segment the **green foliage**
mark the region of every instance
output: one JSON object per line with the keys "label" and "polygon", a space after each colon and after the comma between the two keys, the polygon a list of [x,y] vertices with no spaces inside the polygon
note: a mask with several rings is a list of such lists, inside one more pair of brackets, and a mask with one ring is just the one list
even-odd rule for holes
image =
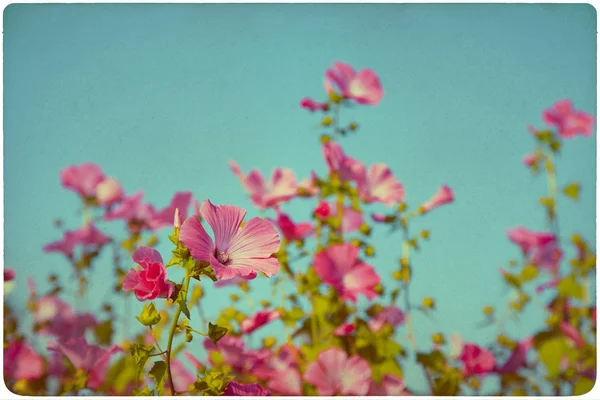
{"label": "green foliage", "polygon": [[143,325],[146,326],[156,325],[159,322],[161,318],[153,302],[149,303],[145,303],[142,311],[140,315],[135,318]]}
{"label": "green foliage", "polygon": [[112,320],[107,320],[99,324],[94,327],[94,333],[96,337],[98,344],[104,346],[109,346],[112,342],[112,337],[114,333],[113,324]]}
{"label": "green foliage", "polygon": [[179,306],[184,315],[189,319],[191,319],[190,314],[190,312],[187,303],[187,293],[183,290],[182,290],[178,293],[176,302]]}
{"label": "green foliage", "polygon": [[576,277],[571,275],[565,278],[564,278],[559,282],[558,287],[558,291],[561,296],[566,297],[570,297],[582,300],[584,299],[584,289],[581,284],[578,283]]}
{"label": "green foliage", "polygon": [[130,352],[136,363],[138,376],[143,369],[145,365],[151,354],[155,351],[155,347],[153,345],[149,345],[131,344],[130,347]]}
{"label": "green foliage", "polygon": [[573,200],[578,201],[580,196],[581,185],[578,183],[574,182],[564,187],[563,190],[564,195],[572,199]]}
{"label": "green foliage", "polygon": [[154,391],[149,389],[148,386],[144,386],[141,390],[133,389],[133,395],[136,396],[154,396]]}
{"label": "green foliage", "polygon": [[561,370],[560,366],[563,357],[567,357],[572,362],[576,357],[575,353],[564,337],[557,336],[548,339],[541,343],[538,348],[539,356],[540,360],[546,368],[548,378],[551,379],[556,378],[559,374]]}
{"label": "green foliage", "polygon": [[216,345],[219,340],[227,334],[228,330],[228,329],[217,325],[213,325],[213,324],[209,322],[209,328],[208,335],[211,341]]}
{"label": "green foliage", "polygon": [[164,392],[164,379],[165,373],[167,369],[167,364],[163,361],[158,361],[154,363],[153,368],[149,371],[149,375],[154,379],[156,391],[159,396],[162,396]]}
{"label": "green foliage", "polygon": [[213,370],[214,371],[206,372],[203,378],[199,378],[194,384],[194,389],[199,392],[206,396],[220,396],[222,395],[233,378],[222,372]]}

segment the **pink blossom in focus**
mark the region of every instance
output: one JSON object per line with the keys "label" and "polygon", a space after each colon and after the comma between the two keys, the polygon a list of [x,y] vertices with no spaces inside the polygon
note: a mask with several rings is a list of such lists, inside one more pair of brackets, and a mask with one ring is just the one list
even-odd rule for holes
{"label": "pink blossom in focus", "polygon": [[533,337],[529,337],[518,343],[517,347],[513,350],[511,354],[507,360],[503,365],[496,368],[496,372],[501,374],[510,373],[516,373],[518,369],[525,365],[527,359],[528,351],[532,348],[533,344]]}
{"label": "pink blossom in focus", "polygon": [[155,250],[149,247],[140,247],[134,253],[132,257],[134,262],[141,266],[143,270],[136,270],[132,268],[124,278],[123,285],[124,290],[132,290],[139,301],[152,300],[158,298],[170,298],[174,290],[174,286],[171,282],[167,281],[167,273],[161,255]]}
{"label": "pink blossom in focus", "polygon": [[367,299],[371,300],[378,295],[373,288],[380,283],[380,278],[372,266],[364,263],[358,259],[359,248],[347,243],[330,246],[324,251],[317,254],[313,263],[315,271],[321,278],[323,282],[332,286],[337,290],[342,300],[346,300],[356,302],[359,294],[364,295]]}
{"label": "pink blossom in focus", "polygon": [[98,202],[101,206],[108,207],[122,200],[125,195],[123,190],[121,186],[115,179],[111,178],[107,178],[102,181],[98,185],[96,189],[96,198]]}
{"label": "pink blossom in focus", "polygon": [[412,394],[407,391],[405,383],[403,379],[393,375],[387,374],[383,376],[383,377],[379,385],[372,381],[371,384],[368,395],[371,396],[408,396]]}
{"label": "pink blossom in focus", "polygon": [[330,142],[323,145],[323,154],[330,173],[337,173],[339,177],[342,181],[349,181],[357,179],[357,172],[358,165],[356,160],[346,155],[340,145],[334,142]]}
{"label": "pink blossom in focus", "polygon": [[383,326],[386,323],[394,327],[404,324],[405,320],[405,314],[398,308],[394,306],[387,306],[368,322],[369,329],[373,332],[378,332]]}
{"label": "pink blossom in focus", "polygon": [[264,209],[277,206],[280,203],[288,201],[297,195],[297,186],[294,173],[291,169],[285,168],[276,168],[273,172],[270,181],[266,182],[262,174],[257,170],[252,170],[248,175],[244,175],[238,165],[234,162],[230,161],[230,168],[241,182],[244,189],[248,191],[250,195],[250,199],[257,208]]}
{"label": "pink blossom in focus", "polygon": [[18,380],[22,379],[31,380],[38,379],[44,375],[44,359],[37,353],[26,343],[22,341],[12,341],[5,347],[3,356],[4,364],[4,378]]}
{"label": "pink blossom in focus", "polygon": [[366,167],[361,163],[357,162],[355,168],[359,193],[362,199],[368,203],[375,202],[379,202],[387,206],[390,206],[404,201],[405,197],[405,193],[403,185],[395,178],[391,170],[387,165],[380,163],[371,165],[367,171]]}
{"label": "pink blossom in focus", "polygon": [[315,100],[309,98],[305,98],[301,100],[300,105],[301,107],[310,111],[310,112],[321,111],[325,111],[327,108],[328,104],[315,101]]}
{"label": "pink blossom in focus", "polygon": [[280,318],[281,314],[276,310],[261,310],[252,316],[246,319],[241,322],[241,332],[245,334],[249,334],[253,332],[259,328],[271,322]]}
{"label": "pink blossom in focus", "polygon": [[277,221],[269,220],[278,227],[281,232],[286,240],[291,241],[302,239],[312,236],[314,233],[314,228],[311,222],[294,223],[288,215],[280,212],[278,214]]}
{"label": "pink blossom in focus", "polygon": [[442,205],[450,203],[454,201],[454,195],[452,189],[446,185],[443,185],[433,197],[419,207],[419,211],[422,213],[426,213]]}
{"label": "pink blossom in focus", "polygon": [[210,237],[196,217],[188,218],[182,226],[179,238],[190,251],[195,260],[209,261],[218,279],[230,279],[236,276],[247,276],[254,272],[262,272],[269,277],[277,273],[279,268],[279,263],[277,259],[270,256],[279,250],[280,244],[279,236],[272,223],[260,218],[252,218],[241,229],[240,226],[246,214],[244,209],[230,205],[215,206],[208,199],[202,204],[200,212],[203,218],[211,226],[215,239],[214,243]]}
{"label": "pink blossom in focus", "polygon": [[104,175],[100,167],[91,163],[84,163],[79,165],[72,165],[65,168],[60,172],[60,178],[62,186],[75,192],[84,199],[95,198],[97,186],[104,180]]}
{"label": "pink blossom in focus", "polygon": [[333,333],[336,336],[346,336],[352,334],[355,330],[355,325],[352,323],[344,323],[336,328]]}
{"label": "pink blossom in focus", "polygon": [[355,355],[349,358],[343,350],[333,347],[319,354],[317,360],[309,364],[304,374],[304,380],[317,388],[317,392],[321,396],[342,395],[349,396],[363,396],[367,394],[370,386],[372,372],[370,366],[362,357]]}
{"label": "pink blossom in focus", "polygon": [[104,349],[94,345],[89,345],[85,338],[80,337],[72,338],[59,344],[56,344],[52,342],[48,344],[48,350],[62,353],[73,365],[76,369],[80,369],[89,374],[87,383],[87,387],[91,389],[97,389],[103,384],[105,379],[111,357],[116,353],[122,351],[120,347],[115,345],[107,349]]}
{"label": "pink blossom in focus", "polygon": [[571,100],[562,100],[554,103],[551,108],[544,110],[542,116],[545,123],[550,126],[556,127],[560,136],[564,138],[572,138],[579,134],[580,134],[587,138],[593,134],[593,128],[595,119],[592,115],[573,109]]}
{"label": "pink blossom in focus", "polygon": [[357,74],[349,64],[339,62],[334,62],[333,68],[327,70],[324,83],[326,92],[330,94],[335,93],[334,84],[339,94],[346,98],[351,99],[360,104],[376,105],[380,102],[383,96],[383,90],[379,79],[376,73],[370,69],[363,69]]}
{"label": "pink blossom in focus", "polygon": [[259,384],[255,383],[251,384],[245,384],[234,381],[231,381],[228,385],[223,395],[224,396],[271,396],[271,392],[269,390],[262,388]]}
{"label": "pink blossom in focus", "polygon": [[462,355],[461,353],[460,360],[464,363],[463,374],[467,377],[473,375],[484,375],[494,370],[495,366],[495,358],[493,354],[487,350],[482,348],[475,344],[469,343],[464,345]]}

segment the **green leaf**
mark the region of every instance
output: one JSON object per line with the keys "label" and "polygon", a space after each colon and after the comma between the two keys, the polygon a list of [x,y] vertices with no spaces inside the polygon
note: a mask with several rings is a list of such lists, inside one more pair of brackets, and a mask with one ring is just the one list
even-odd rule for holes
{"label": "green leaf", "polygon": [[209,328],[208,335],[211,341],[216,345],[219,340],[227,334],[228,330],[228,329],[225,328],[217,325],[213,325],[213,324],[209,322]]}
{"label": "green leaf", "polygon": [[291,326],[296,326],[297,322],[305,316],[305,314],[302,308],[298,307],[293,307],[292,309],[288,311],[289,310],[280,309],[281,314],[282,316],[282,320],[286,325]]}
{"label": "green leaf", "polygon": [[433,394],[436,396],[456,396],[458,393],[461,380],[460,372],[453,370],[435,379],[433,385]]}
{"label": "green leaf", "polygon": [[561,370],[560,365],[563,357],[566,356],[571,360],[576,359],[576,354],[565,339],[564,337],[555,337],[557,338],[549,339],[539,345],[539,360],[545,365],[549,379],[553,379],[559,375]]}
{"label": "green leaf", "polygon": [[138,390],[134,388],[132,391],[134,396],[154,396],[154,391],[149,389],[148,386],[144,386],[141,390]]}
{"label": "green leaf", "polygon": [[177,297],[177,303],[179,306],[181,310],[188,319],[191,319],[189,309],[187,305],[186,292],[185,294],[184,290],[180,290]]}
{"label": "green leaf", "polygon": [[563,192],[565,195],[573,200],[578,201],[581,188],[581,184],[575,182],[570,184],[563,188]]}
{"label": "green leaf", "polygon": [[148,345],[130,344],[130,353],[133,357],[136,363],[138,370],[138,374],[144,367],[147,361],[151,354],[155,351],[155,347],[152,345]]}
{"label": "green leaf", "polygon": [[440,372],[444,372],[446,368],[446,361],[444,355],[439,350],[435,350],[430,353],[417,353],[417,362],[422,365],[434,371]]}
{"label": "green leaf", "polygon": [[98,325],[94,326],[94,333],[99,345],[107,346],[111,344],[114,331],[112,325],[112,320],[107,320]]}
{"label": "green leaf", "polygon": [[559,295],[566,297],[570,297],[578,299],[583,300],[585,296],[584,292],[584,288],[578,283],[575,277],[572,275],[561,280],[558,285],[558,289]]}
{"label": "green leaf", "polygon": [[203,379],[199,378],[197,382],[194,383],[194,388],[198,391],[203,393],[207,396],[220,396],[222,395],[233,378],[222,372],[216,371],[211,371],[206,373]]}
{"label": "green leaf", "polygon": [[538,274],[538,270],[535,265],[526,265],[521,272],[520,280],[523,282],[527,282],[532,280],[536,278]]}
{"label": "green leaf", "polygon": [[155,307],[154,303],[145,303],[141,314],[135,318],[143,325],[146,326],[156,325],[159,322],[161,318]]}
{"label": "green leaf", "polygon": [[153,368],[149,371],[149,375],[154,379],[157,392],[158,396],[162,396],[164,392],[164,377],[167,366],[164,361],[158,361],[154,363]]}
{"label": "green leaf", "polygon": [[577,396],[589,393],[592,389],[594,386],[595,382],[592,380],[588,378],[584,377],[579,377],[575,382],[573,388],[573,395]]}

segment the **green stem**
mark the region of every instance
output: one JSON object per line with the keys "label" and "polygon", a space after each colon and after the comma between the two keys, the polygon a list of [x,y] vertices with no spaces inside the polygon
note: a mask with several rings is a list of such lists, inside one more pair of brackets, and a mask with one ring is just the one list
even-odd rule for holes
{"label": "green stem", "polygon": [[[174,335],[177,327],[179,317],[182,311],[181,309],[181,305],[178,304],[178,307],[170,329],[167,348],[166,352],[168,376],[172,395],[175,396],[176,392],[174,387],[173,378],[171,370],[171,352]],[[180,289],[184,291],[184,301],[188,300],[187,299],[187,294],[191,278],[191,277],[186,274],[186,278],[184,280],[184,284],[182,289]]]}
{"label": "green stem", "polygon": [[340,222],[339,229],[339,236],[342,241],[343,241],[344,226],[344,194],[340,189],[340,191],[337,195],[337,209],[338,213],[337,218],[338,218]]}
{"label": "green stem", "polygon": [[206,337],[208,337],[208,334],[203,333],[194,329],[187,327],[186,329],[190,331]]}

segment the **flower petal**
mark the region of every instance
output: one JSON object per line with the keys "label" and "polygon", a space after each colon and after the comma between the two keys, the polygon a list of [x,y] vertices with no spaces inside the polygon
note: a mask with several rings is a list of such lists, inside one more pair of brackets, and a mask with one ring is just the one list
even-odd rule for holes
{"label": "flower petal", "polygon": [[196,216],[194,215],[185,220],[180,230],[179,239],[190,251],[194,259],[202,261],[209,261],[211,256],[214,252],[215,246],[212,240],[201,224]]}
{"label": "flower petal", "polygon": [[200,211],[202,216],[206,220],[213,230],[215,239],[216,248],[221,252],[230,252],[230,244],[234,236],[239,231],[241,223],[246,215],[246,211],[242,208],[231,205],[224,205],[214,206],[209,200],[205,200],[201,207]]}

